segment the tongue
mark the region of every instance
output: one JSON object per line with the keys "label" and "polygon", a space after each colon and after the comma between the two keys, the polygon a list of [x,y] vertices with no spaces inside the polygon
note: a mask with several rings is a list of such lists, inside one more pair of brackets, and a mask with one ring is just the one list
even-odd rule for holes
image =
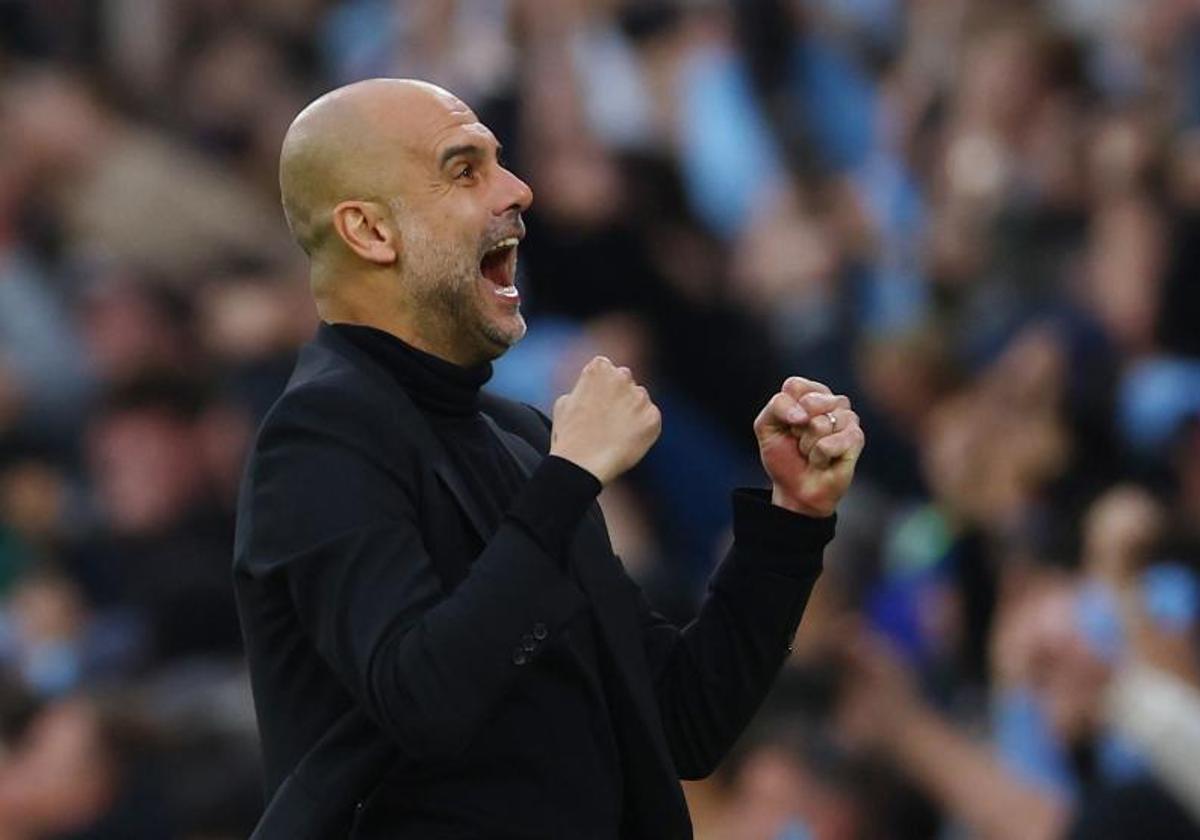
{"label": "tongue", "polygon": [[505,287],[512,284],[512,279],[509,270],[509,249],[502,249],[485,256],[481,263],[481,271],[485,277],[498,286]]}

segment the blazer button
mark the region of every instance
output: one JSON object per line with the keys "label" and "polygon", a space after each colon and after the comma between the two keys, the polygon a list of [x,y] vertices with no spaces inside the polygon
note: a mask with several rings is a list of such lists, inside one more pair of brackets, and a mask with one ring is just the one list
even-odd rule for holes
{"label": "blazer button", "polygon": [[522,649],[527,652],[532,652],[536,647],[536,643],[533,637],[529,634],[522,635],[521,645]]}
{"label": "blazer button", "polygon": [[516,665],[521,666],[528,662],[528,656],[525,650],[519,647],[514,650],[512,660]]}
{"label": "blazer button", "polygon": [[537,622],[533,627],[532,634],[535,639],[539,641],[546,639],[548,632],[546,625],[541,622]]}

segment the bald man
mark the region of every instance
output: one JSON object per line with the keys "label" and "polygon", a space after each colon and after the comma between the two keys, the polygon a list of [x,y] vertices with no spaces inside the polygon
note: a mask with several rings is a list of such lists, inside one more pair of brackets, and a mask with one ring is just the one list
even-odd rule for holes
{"label": "bald man", "polygon": [[322,322],[258,433],[239,497],[235,582],[261,737],[268,804],[255,838],[605,839],[692,837],[679,779],[710,774],[750,719],[785,659],[834,527],[833,510],[851,480],[864,438],[847,400],[818,383],[790,377],[752,423],[771,488],[733,492],[734,544],[717,570],[696,621],[680,630],[652,611],[612,551],[596,495],[641,459],[660,433],[660,413],[628,370],[596,357],[554,407],[553,418],[482,391],[495,359],[525,334],[515,268],[531,189],[500,163],[498,141],[464,103],[442,89],[417,81],[373,79],[318,98],[295,119],[282,146],[280,182],[287,223],[311,261],[311,285]]}

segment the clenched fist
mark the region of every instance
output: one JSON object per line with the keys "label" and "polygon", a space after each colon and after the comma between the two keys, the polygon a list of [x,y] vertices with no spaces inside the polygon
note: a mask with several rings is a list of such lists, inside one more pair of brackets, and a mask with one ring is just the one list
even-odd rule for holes
{"label": "clenched fist", "polygon": [[639,462],[661,433],[661,414],[650,399],[647,390],[635,382],[628,368],[614,366],[609,359],[599,356],[592,359],[583,369],[572,391],[558,399],[554,406],[550,454],[564,458],[587,470],[606,485]]}
{"label": "clenched fist", "polygon": [[772,503],[814,517],[830,516],[848,487],[865,442],[858,416],[851,408],[847,397],[833,394],[827,386],[801,377],[790,377],[757,417],[754,426],[763,465],[773,484]]}

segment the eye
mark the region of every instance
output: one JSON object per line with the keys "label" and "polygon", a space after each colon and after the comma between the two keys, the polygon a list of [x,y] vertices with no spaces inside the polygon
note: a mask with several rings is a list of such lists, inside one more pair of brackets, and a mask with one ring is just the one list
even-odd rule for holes
{"label": "eye", "polygon": [[475,174],[475,170],[473,165],[469,163],[465,163],[458,168],[454,176],[456,180],[467,179],[472,178]]}

